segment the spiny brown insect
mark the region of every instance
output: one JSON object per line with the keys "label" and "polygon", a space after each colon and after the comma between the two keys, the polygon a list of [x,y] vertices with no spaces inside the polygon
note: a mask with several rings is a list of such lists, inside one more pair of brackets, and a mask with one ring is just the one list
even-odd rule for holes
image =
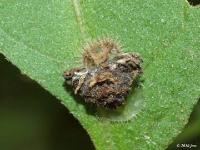
{"label": "spiny brown insect", "polygon": [[138,54],[124,53],[121,52],[120,46],[113,41],[109,39],[105,39],[103,40],[97,41],[91,44],[84,48],[83,58],[83,62],[86,68],[77,68],[64,72],[65,83],[73,88],[75,94],[77,94],[84,98],[85,102],[90,103],[96,104],[97,106],[101,106],[109,108],[116,108],[121,105],[125,103],[125,99],[131,89],[134,82],[139,78],[142,73],[141,63],[142,61]]}
{"label": "spiny brown insect", "polygon": [[108,61],[110,55],[112,55],[112,53],[120,53],[121,49],[121,48],[118,43],[110,39],[105,39],[101,40],[95,41],[94,42],[87,45],[84,49],[83,58],[83,62],[86,67],[97,66],[102,65],[107,61]]}

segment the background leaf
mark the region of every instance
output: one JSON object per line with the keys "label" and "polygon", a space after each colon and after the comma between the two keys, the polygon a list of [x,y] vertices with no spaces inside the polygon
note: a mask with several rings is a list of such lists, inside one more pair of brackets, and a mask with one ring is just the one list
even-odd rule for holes
{"label": "background leaf", "polygon": [[[181,130],[187,122],[190,113],[199,96],[200,88],[200,80],[199,76],[200,72],[200,50],[199,52],[200,42],[199,34],[200,28],[200,13],[198,8],[189,7],[188,3],[183,0],[166,2],[157,0],[147,1],[135,1],[127,0],[126,2],[114,0],[108,1],[104,0],[98,1],[91,0],[79,1],[75,0],[71,1],[66,0],[60,1],[37,0],[33,1],[1,0],[0,5],[1,22],[0,27],[0,52],[2,53],[25,74],[35,80],[59,99],[80,122],[89,134],[97,149],[164,149]],[[78,104],[68,92],[67,93],[62,85],[64,81],[62,77],[63,71],[74,66],[76,58],[81,56],[81,50],[86,42],[103,36],[108,36],[115,39],[118,39],[123,46],[125,52],[139,52],[144,60],[144,83],[143,87],[144,101],[145,105],[136,118],[128,122],[114,123],[98,119],[96,116],[89,115],[83,104]]]}

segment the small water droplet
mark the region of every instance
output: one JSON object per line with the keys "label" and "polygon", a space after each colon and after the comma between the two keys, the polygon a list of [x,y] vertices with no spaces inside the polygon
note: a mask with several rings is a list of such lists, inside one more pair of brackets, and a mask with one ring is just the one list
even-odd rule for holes
{"label": "small water droplet", "polygon": [[166,21],[163,19],[161,19],[161,22],[164,23]]}

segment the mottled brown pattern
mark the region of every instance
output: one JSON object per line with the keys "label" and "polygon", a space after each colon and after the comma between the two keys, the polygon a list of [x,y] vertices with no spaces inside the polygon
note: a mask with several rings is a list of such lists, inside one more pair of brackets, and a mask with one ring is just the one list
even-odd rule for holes
{"label": "mottled brown pattern", "polygon": [[[113,58],[108,57],[113,49],[116,49],[117,46],[109,40],[108,42],[104,41],[99,42],[95,45],[90,46],[91,50],[88,47],[83,56],[83,58],[86,68],[79,68],[73,69],[64,73],[65,83],[73,88],[75,94],[77,94],[84,98],[85,102],[92,103],[96,105],[114,109],[124,104],[126,97],[131,89],[133,84],[138,78],[142,73],[141,64],[142,60],[137,54],[121,53],[116,54]],[[92,53],[88,53],[89,50]],[[104,57],[104,59],[98,59]],[[95,49],[99,48],[98,51]]]}

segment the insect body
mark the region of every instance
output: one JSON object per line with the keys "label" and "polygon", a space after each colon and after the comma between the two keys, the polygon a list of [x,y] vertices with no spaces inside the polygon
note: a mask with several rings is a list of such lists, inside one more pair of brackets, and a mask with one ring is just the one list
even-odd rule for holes
{"label": "insect body", "polygon": [[[102,106],[108,108],[114,109],[124,104],[125,103],[125,99],[131,89],[133,84],[138,78],[142,73],[141,63],[142,61],[140,57],[136,54],[123,53],[119,52],[120,50],[117,45],[109,40],[103,40],[95,43],[97,44],[90,46],[91,49],[87,48],[83,56],[83,60],[86,68],[80,68],[69,70],[64,73],[65,83],[73,88],[75,94],[77,94],[84,98],[86,103],[92,103],[98,106]],[[112,52],[113,50],[117,50],[117,52],[111,59]]]}

